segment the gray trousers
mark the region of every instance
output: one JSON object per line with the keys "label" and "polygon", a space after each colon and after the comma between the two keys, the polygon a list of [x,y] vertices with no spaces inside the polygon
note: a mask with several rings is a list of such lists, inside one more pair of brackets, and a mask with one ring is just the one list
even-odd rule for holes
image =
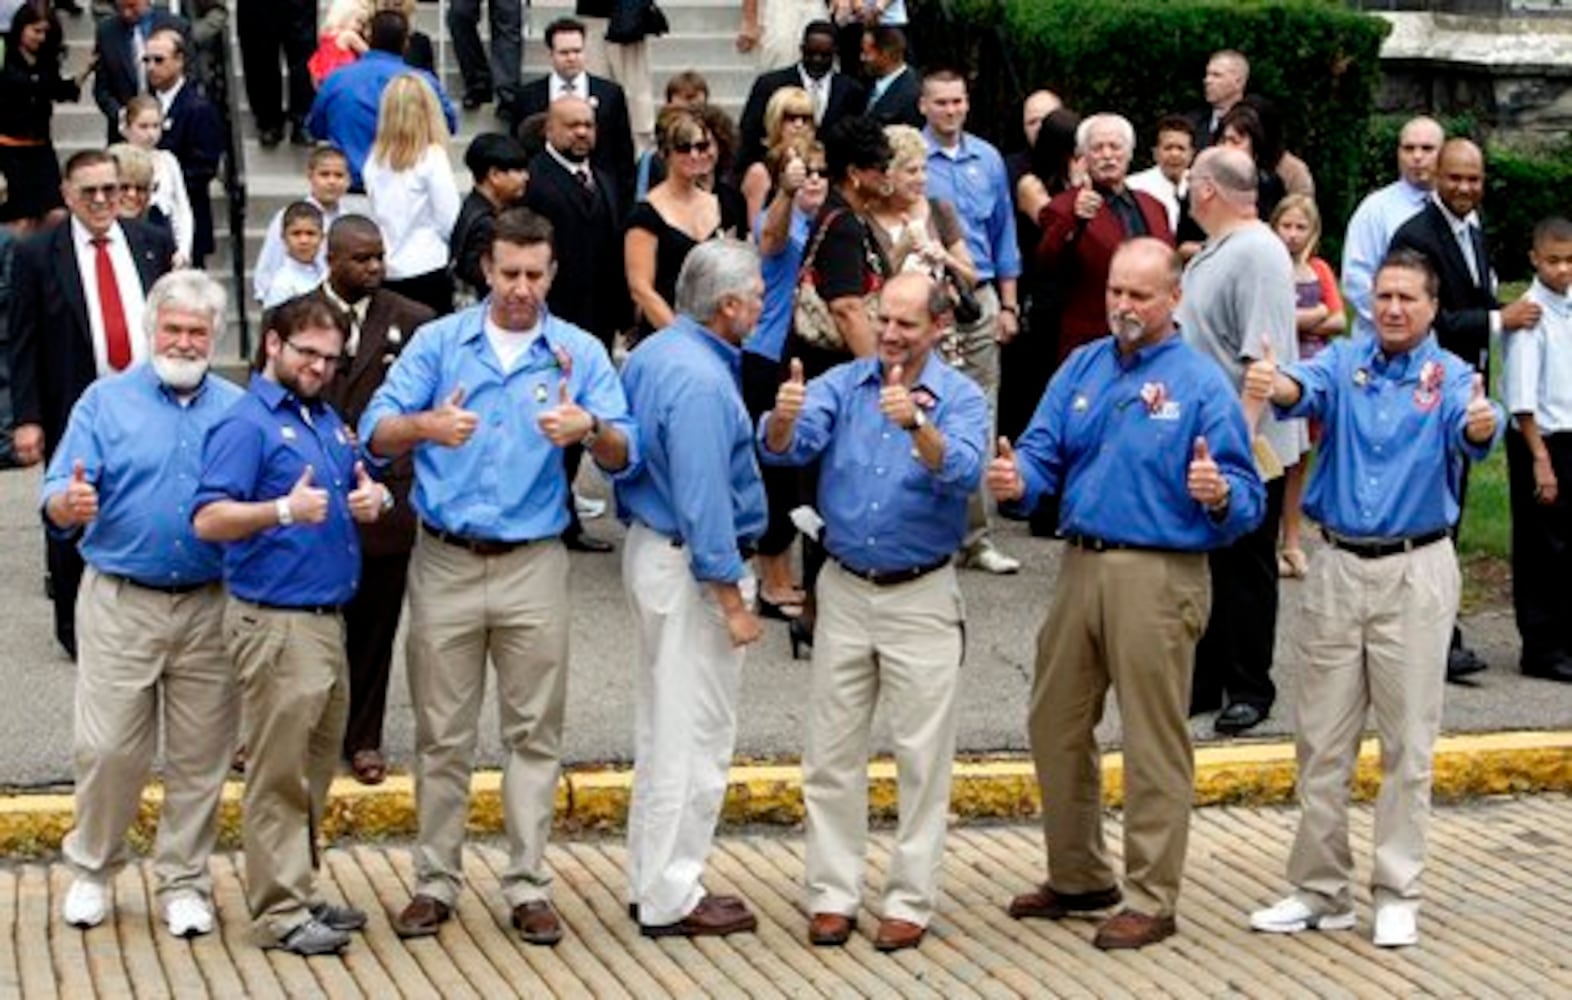
{"label": "gray trousers", "polygon": [[447,23],[467,93],[495,91],[500,100],[507,101],[515,96],[519,87],[522,57],[522,0],[489,0],[490,53],[489,61],[478,32],[482,0],[450,0]]}

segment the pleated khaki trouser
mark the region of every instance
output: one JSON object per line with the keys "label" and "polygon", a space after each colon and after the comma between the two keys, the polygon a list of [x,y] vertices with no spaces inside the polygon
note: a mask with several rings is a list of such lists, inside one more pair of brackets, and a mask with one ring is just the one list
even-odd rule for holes
{"label": "pleated khaki trouser", "polygon": [[420,532],[411,561],[409,582],[408,671],[416,740],[415,780],[419,833],[415,855],[416,891],[452,906],[463,883],[462,854],[469,800],[469,788],[489,658],[495,669],[500,732],[503,751],[502,799],[509,858],[500,880],[508,907],[549,898],[551,878],[543,863],[554,812],[567,677],[570,615],[567,549],[555,538],[528,544],[501,555],[481,556]]}
{"label": "pleated khaki trouser", "polygon": [[275,945],[310,918],[309,908],[323,901],[317,887],[318,845],[328,792],[337,767],[348,710],[348,671],[342,615],[263,607],[231,597],[224,610],[224,638],[238,671],[243,701],[243,726],[247,757],[243,831],[248,907],[253,920],[252,937],[261,946]]}
{"label": "pleated khaki trouser", "polygon": [[579,17],[586,27],[584,60],[586,71],[590,74],[607,78],[621,86],[626,95],[630,124],[636,147],[641,150],[654,144],[655,109],[647,40],[629,44],[612,43],[604,40],[609,18]]}
{"label": "pleated khaki trouser", "polygon": [[1300,821],[1286,870],[1298,892],[1337,910],[1350,909],[1352,864],[1347,813],[1360,740],[1371,709],[1381,744],[1382,783],[1375,807],[1373,889],[1376,903],[1418,899],[1430,809],[1433,750],[1441,725],[1447,654],[1460,593],[1460,574],[1451,540],[1445,539],[1409,552],[1369,560],[1330,546],[1317,553],[1304,583],[1302,661],[1294,699]]}
{"label": "pleated khaki trouser", "polygon": [[873,714],[882,692],[897,766],[899,817],[896,840],[884,884],[882,916],[927,926],[935,908],[947,826],[956,732],[956,694],[964,644],[964,606],[952,565],[907,583],[880,587],[852,575],[831,560],[819,577],[808,714],[809,730],[803,758],[804,794],[807,813],[805,868],[808,912],[854,915],[859,905],[868,827],[868,755]]}
{"label": "pleated khaki trouser", "polygon": [[1209,617],[1211,589],[1206,554],[1124,550],[1097,553],[1067,545],[1051,610],[1040,633],[1028,733],[1041,791],[1050,887],[1065,894],[1104,890],[1118,884],[1104,845],[1100,752],[1093,732],[1103,713],[1109,684],[1115,689],[1123,733],[1125,891],[1129,908],[1150,916],[1172,916],[1177,905],[1189,831],[1194,765],[1187,716],[1195,645]]}
{"label": "pleated khaki trouser", "polygon": [[211,897],[208,861],[216,836],[216,813],[235,744],[238,710],[236,674],[222,642],[223,590],[217,583],[179,596],[141,588],[87,566],[76,605],[78,664],[74,723],[75,821],[62,846],[65,859],[78,875],[107,882],[126,861],[125,834],[136,817],[157,747],[161,719],[163,732],[163,798],[154,853],[154,876],[162,899],[185,893]]}

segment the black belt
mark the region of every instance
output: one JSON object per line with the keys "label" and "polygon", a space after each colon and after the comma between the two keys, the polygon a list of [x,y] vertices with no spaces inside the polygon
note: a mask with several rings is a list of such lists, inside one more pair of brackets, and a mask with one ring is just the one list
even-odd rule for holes
{"label": "black belt", "polygon": [[117,574],[103,574],[114,579],[141,589],[152,591],[171,596],[180,596],[192,593],[214,585],[219,581],[208,581],[174,584],[165,584],[148,582]]}
{"label": "black belt", "polygon": [[422,521],[421,526],[426,533],[443,542],[481,556],[497,556],[507,554],[536,543],[542,539],[518,541],[509,541],[473,538],[448,532]]}
{"label": "black belt", "polygon": [[1322,533],[1326,541],[1333,546],[1365,559],[1379,558],[1412,551],[1439,541],[1449,536],[1448,529],[1438,529],[1434,531],[1402,539],[1367,541],[1353,539],[1338,535],[1330,530],[1323,528]]}
{"label": "black belt", "polygon": [[310,614],[317,616],[336,616],[342,613],[344,606],[340,604],[326,605],[286,605],[248,599],[239,598],[242,602],[270,611]]}
{"label": "black belt", "polygon": [[[744,561],[750,560],[756,555],[758,551],[756,546],[751,544],[744,544],[738,546],[738,551],[740,558]],[[669,544],[674,548],[680,549],[684,547],[685,543],[682,539],[677,537],[667,536]]]}
{"label": "black belt", "polygon": [[1172,552],[1177,550],[1148,545],[1120,542],[1082,534],[1067,534],[1064,540],[1071,546],[1094,552],[1123,551]]}
{"label": "black belt", "polygon": [[838,559],[834,560],[844,571],[858,578],[880,587],[894,586],[916,580],[945,567],[950,563],[950,557],[946,556],[932,563],[904,569],[886,571],[880,570],[860,570]]}

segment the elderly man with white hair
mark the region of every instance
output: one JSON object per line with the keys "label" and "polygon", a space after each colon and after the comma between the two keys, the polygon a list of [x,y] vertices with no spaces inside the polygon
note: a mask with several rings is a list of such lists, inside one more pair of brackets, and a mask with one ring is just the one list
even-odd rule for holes
{"label": "elderly man with white hair", "polygon": [[63,842],[63,856],[76,875],[61,907],[64,922],[83,929],[102,923],[109,914],[109,882],[126,858],[125,835],[137,814],[162,727],[164,793],[155,849],[155,886],[169,931],[181,937],[208,933],[215,927],[207,862],[216,836],[216,814],[236,735],[238,712],[237,682],[222,637],[221,551],[194,536],[189,511],[201,472],[202,446],[208,430],[241,394],[241,389],[208,373],[226,303],[223,287],[198,271],[167,274],[150,289],[144,311],[149,360],[92,384],[76,403],[41,488],[41,506],[50,532],[76,538],[86,565],[77,603],[78,667],[74,725],[75,825]]}
{"label": "elderly man with white hair", "polygon": [[624,552],[623,580],[634,618],[635,764],[628,830],[628,860],[632,910],[645,936],[715,936],[754,930],[757,920],[740,899],[706,894],[701,878],[726,789],[736,730],[736,703],[745,647],[760,638],[760,624],[750,607],[755,585],[747,557],[767,523],[766,501],[739,379],[742,341],[757,325],[765,293],[757,253],[745,243],[716,239],[691,251],[677,280],[677,320],[642,343],[623,369],[624,389],[646,451],[640,473],[616,484],[617,507],[630,527]]}

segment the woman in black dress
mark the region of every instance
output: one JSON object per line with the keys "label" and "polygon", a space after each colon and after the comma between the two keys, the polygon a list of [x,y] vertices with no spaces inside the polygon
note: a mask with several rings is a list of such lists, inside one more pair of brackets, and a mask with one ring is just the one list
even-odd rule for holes
{"label": "woman in black dress", "polygon": [[79,99],[82,81],[92,71],[92,63],[77,77],[61,76],[64,48],[61,27],[47,0],[28,0],[14,15],[6,33],[4,62],[0,66],[0,169],[9,181],[9,198],[0,211],[0,220],[22,231],[34,229],[51,214],[64,209],[60,193],[61,173],[51,138],[53,103]]}

